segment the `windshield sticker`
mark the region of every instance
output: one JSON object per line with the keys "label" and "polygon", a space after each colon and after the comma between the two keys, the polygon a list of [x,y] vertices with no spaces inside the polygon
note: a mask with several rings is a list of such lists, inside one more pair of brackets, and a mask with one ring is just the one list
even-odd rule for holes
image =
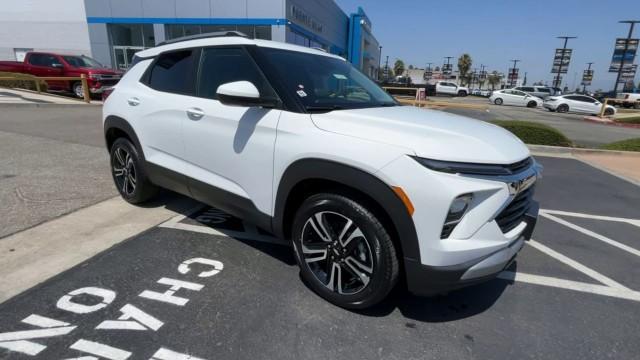
{"label": "windshield sticker", "polygon": [[297,93],[299,97],[306,97],[307,95],[305,91],[303,90],[299,90],[295,92]]}
{"label": "windshield sticker", "polygon": [[348,78],[344,75],[340,74],[333,74],[334,77],[340,80],[345,80]]}

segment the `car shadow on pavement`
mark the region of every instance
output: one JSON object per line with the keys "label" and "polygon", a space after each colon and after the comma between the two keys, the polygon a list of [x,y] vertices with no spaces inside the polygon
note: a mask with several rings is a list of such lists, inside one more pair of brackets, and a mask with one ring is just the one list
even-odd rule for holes
{"label": "car shadow on pavement", "polygon": [[[459,320],[479,314],[491,308],[511,282],[500,279],[494,279],[486,282],[452,291],[446,294],[425,297],[413,295],[406,290],[406,284],[401,280],[393,291],[383,302],[369,309],[352,311],[358,314],[371,317],[384,317],[389,315],[397,309],[408,319],[420,322],[438,323]],[[298,271],[292,248],[284,240],[278,239],[264,230],[249,226],[241,220],[221,211],[168,191],[156,201],[145,205],[150,207],[165,206],[169,209],[185,215],[182,223],[201,226],[212,229],[267,255]],[[509,266],[508,271],[517,272],[517,260]],[[190,201],[192,205],[184,207],[184,201]],[[408,328],[414,325],[407,323]],[[300,276],[301,282],[306,282]],[[311,292],[311,287],[305,284]],[[253,232],[247,230],[253,228]]]}

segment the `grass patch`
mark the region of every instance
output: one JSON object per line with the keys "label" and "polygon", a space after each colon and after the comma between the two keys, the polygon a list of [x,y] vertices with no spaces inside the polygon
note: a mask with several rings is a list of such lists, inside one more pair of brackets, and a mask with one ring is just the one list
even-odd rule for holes
{"label": "grass patch", "polygon": [[568,147],[573,146],[573,143],[563,134],[559,131],[549,126],[533,122],[512,120],[496,120],[491,122],[502,127],[513,133],[525,143],[527,144],[542,145]]}
{"label": "grass patch", "polygon": [[612,143],[606,144],[600,147],[601,149],[612,150],[627,151],[631,151],[640,152],[640,138],[634,138],[632,139],[624,140]]}
{"label": "grass patch", "polygon": [[[0,80],[0,86],[11,88],[16,88],[32,90],[37,90],[35,85],[34,76],[28,74],[5,72],[0,72],[0,77],[18,77],[18,79],[6,80]],[[40,83],[40,90],[45,93],[48,89],[46,82],[43,80],[38,80]]]}
{"label": "grass patch", "polygon": [[616,122],[621,123],[636,124],[640,124],[640,115],[638,116],[629,117],[619,118],[615,119]]}

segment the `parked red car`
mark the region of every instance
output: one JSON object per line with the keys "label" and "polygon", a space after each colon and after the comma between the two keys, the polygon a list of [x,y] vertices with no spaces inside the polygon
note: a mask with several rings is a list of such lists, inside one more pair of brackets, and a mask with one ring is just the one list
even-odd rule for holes
{"label": "parked red car", "polygon": [[[65,55],[52,53],[36,52],[28,52],[25,57],[24,62],[6,61],[0,61],[0,72],[4,72],[25,73],[40,77],[51,77],[55,76],[66,77],[80,77],[82,73],[87,76],[90,93],[100,94],[107,88],[116,84],[119,80],[123,72],[107,68],[95,60],[84,55]],[[54,90],[70,91],[77,97],[83,97],[83,90],[81,81],[52,80],[47,82],[49,89]]]}

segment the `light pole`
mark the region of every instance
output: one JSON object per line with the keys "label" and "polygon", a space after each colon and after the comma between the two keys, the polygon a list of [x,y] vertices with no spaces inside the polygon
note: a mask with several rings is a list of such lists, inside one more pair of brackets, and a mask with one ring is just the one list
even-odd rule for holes
{"label": "light pole", "polygon": [[622,21],[619,21],[619,23],[623,23],[630,24],[628,35],[625,44],[624,49],[621,60],[620,67],[617,74],[616,81],[614,88],[614,94],[618,95],[617,94],[617,90],[621,75],[624,67],[625,57],[628,50],[628,46],[633,33],[635,23],[640,23],[640,20],[626,20]]}
{"label": "light pole", "polygon": [[486,80],[485,65],[481,64],[481,71],[479,77],[479,90],[482,90],[482,86],[484,81],[485,78]]}
{"label": "light pole", "polygon": [[380,81],[380,70],[381,64],[382,50],[382,46],[379,46],[379,64],[377,74],[378,81]]}
{"label": "light pole", "polygon": [[564,59],[566,51],[567,43],[569,39],[574,39],[578,37],[572,36],[559,36],[556,38],[560,39],[564,39],[564,44],[562,50],[560,62],[558,70],[558,72],[555,79],[554,80],[554,87],[555,87],[559,88],[561,84],[561,76]]}

